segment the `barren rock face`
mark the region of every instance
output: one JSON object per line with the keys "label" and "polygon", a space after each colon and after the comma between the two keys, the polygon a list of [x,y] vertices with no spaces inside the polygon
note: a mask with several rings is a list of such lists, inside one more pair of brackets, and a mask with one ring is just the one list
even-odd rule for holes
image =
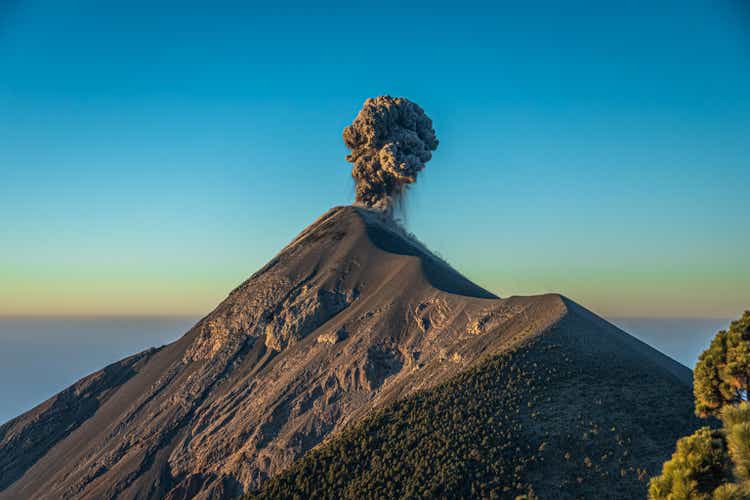
{"label": "barren rock face", "polygon": [[304,286],[277,307],[277,311],[266,318],[267,324],[265,330],[267,347],[280,351],[291,342],[300,340],[344,309],[355,300],[358,293],[355,289],[344,292]]}
{"label": "barren rock face", "polygon": [[121,385],[137,373],[138,369],[157,351],[154,349],[135,355],[113,364],[83,379],[34,409],[0,428],[0,491],[11,484],[53,444],[66,436],[74,429],[93,414],[115,391]]}
{"label": "barren rock face", "polygon": [[[569,313],[565,300],[556,295],[499,299],[464,278],[400,230],[364,208],[340,207],[326,213],[174,344],[130,358],[84,380],[34,410],[0,427],[0,498],[215,498],[238,495],[263,483],[310,450],[375,410],[420,390],[430,388],[497,353],[506,351],[527,338],[542,335]],[[663,359],[666,367],[687,380],[690,372]]]}
{"label": "barren rock face", "polygon": [[346,330],[343,327],[333,331],[321,334],[317,338],[317,343],[335,344],[345,338],[347,334]]}
{"label": "barren rock face", "polygon": [[446,326],[447,321],[450,316],[450,312],[448,304],[444,299],[432,299],[419,303],[414,310],[414,316],[418,327],[426,334],[431,331],[436,331],[441,329]]}
{"label": "barren rock face", "polygon": [[515,304],[499,303],[493,305],[482,312],[469,322],[467,332],[472,335],[481,335],[496,328],[501,324],[514,318],[523,313],[523,307]]}

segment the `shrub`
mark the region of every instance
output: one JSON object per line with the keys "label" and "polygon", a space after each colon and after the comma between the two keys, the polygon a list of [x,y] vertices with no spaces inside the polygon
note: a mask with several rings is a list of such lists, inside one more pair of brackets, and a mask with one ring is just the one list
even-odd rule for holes
{"label": "shrub", "polygon": [[731,466],[725,441],[722,432],[708,427],[703,427],[691,435],[678,440],[676,450],[671,459],[664,463],[661,475],[651,479],[649,486],[649,499],[710,499],[714,491],[723,484],[731,481]]}

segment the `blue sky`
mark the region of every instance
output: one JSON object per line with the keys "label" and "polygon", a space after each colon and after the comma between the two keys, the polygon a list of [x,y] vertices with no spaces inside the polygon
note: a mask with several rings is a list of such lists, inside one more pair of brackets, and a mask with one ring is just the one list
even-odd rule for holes
{"label": "blue sky", "polygon": [[0,314],[200,314],[206,312],[324,210],[354,200],[341,133],[367,97],[386,93],[416,100],[432,118],[441,144],[406,203],[409,229],[468,276],[501,295],[561,292],[609,316],[736,316],[750,305],[750,210],[746,201],[750,170],[750,7],[744,1],[584,2],[540,2],[522,8],[515,2],[336,3],[278,8],[251,2],[122,2],[11,0],[0,8]]}

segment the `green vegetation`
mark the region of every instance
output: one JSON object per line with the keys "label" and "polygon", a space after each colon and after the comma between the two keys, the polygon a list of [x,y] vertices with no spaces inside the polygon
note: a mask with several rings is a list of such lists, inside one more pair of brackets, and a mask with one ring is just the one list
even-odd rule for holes
{"label": "green vegetation", "polygon": [[744,499],[750,498],[750,405],[747,401],[750,378],[750,311],[746,311],[740,320],[732,322],[729,331],[719,331],[710,346],[700,357],[695,370],[694,389],[696,414],[703,417],[718,416],[722,424],[720,429],[702,428],[693,434],[679,440],[673,457],[664,464],[661,475],[652,479],[649,486],[649,498],[653,500],[711,499],[715,500]]}
{"label": "green vegetation", "polygon": [[[407,398],[371,416],[303,456],[286,471],[264,483],[261,490],[249,493],[247,498],[509,498],[602,498],[602,491],[609,498],[634,498],[646,496],[648,478],[666,457],[664,451],[687,429],[695,429],[689,387],[678,386],[661,371],[653,370],[641,360],[572,345],[577,340],[553,343],[554,333],[465,371],[445,384]],[[588,345],[598,340],[580,339]],[[651,382],[644,387],[644,376]],[[654,421],[653,414],[663,417]]]}
{"label": "green vegetation", "polygon": [[732,322],[728,331],[719,331],[707,350],[702,353],[694,371],[694,392],[696,404],[696,413],[700,416],[705,417],[711,415],[716,416],[724,405],[735,405],[748,399],[748,390],[750,390],[750,311],[746,311],[739,320]]}
{"label": "green vegetation", "polygon": [[662,475],[651,480],[649,490],[649,498],[658,499],[678,498],[682,499],[695,498],[710,498],[713,491],[721,485],[729,481],[731,477],[727,447],[721,431],[703,427],[692,435],[680,439],[677,443],[677,448],[672,458],[664,464]]}
{"label": "green vegetation", "polygon": [[684,499],[743,499],[750,498],[750,404],[744,402],[736,406],[725,406],[719,415],[724,426],[720,429],[702,428],[692,435],[680,439],[677,443],[677,448],[671,459],[664,464],[661,475],[652,479],[649,488],[649,498],[654,500],[661,499],[679,500]]}

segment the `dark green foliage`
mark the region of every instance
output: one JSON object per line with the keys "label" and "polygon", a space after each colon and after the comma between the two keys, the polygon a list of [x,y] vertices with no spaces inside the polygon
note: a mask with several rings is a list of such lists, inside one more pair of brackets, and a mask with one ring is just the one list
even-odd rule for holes
{"label": "dark green foliage", "polygon": [[732,322],[728,331],[721,331],[716,335],[708,349],[702,353],[694,371],[694,392],[696,408],[696,414],[703,417],[711,415],[716,416],[723,406],[729,404],[735,404],[747,400],[750,387],[750,311],[746,311],[739,320]]}
{"label": "dark green foliage", "polygon": [[734,469],[734,474],[737,479],[741,481],[746,481],[750,480],[750,404],[746,403],[736,406],[728,406],[724,407],[721,414],[721,418],[724,428],[729,453]]}
{"label": "dark green foliage", "polygon": [[737,406],[730,405],[723,407],[720,417],[724,427],[718,429],[702,428],[692,435],[680,439],[677,443],[677,448],[671,459],[664,464],[661,475],[652,479],[649,486],[649,498],[653,500],[668,499],[743,499],[750,498],[750,404],[745,402]]}
{"label": "dark green foliage", "polygon": [[[496,357],[436,388],[416,394],[377,413],[304,456],[288,470],[265,483],[260,491],[249,493],[248,498],[515,498],[524,494],[528,498],[644,498],[649,474],[657,472],[676,438],[696,427],[690,404],[690,388],[679,386],[639,360],[605,354],[581,354],[581,350],[553,343],[554,332],[512,352]],[[664,417],[655,421],[654,413]]]}
{"label": "dark green foliage", "polygon": [[676,450],[671,459],[664,464],[662,474],[652,479],[649,486],[649,498],[654,500],[663,499],[711,499],[714,491],[721,485],[731,480],[731,466],[725,440],[722,431],[704,427],[693,434],[678,440]]}

